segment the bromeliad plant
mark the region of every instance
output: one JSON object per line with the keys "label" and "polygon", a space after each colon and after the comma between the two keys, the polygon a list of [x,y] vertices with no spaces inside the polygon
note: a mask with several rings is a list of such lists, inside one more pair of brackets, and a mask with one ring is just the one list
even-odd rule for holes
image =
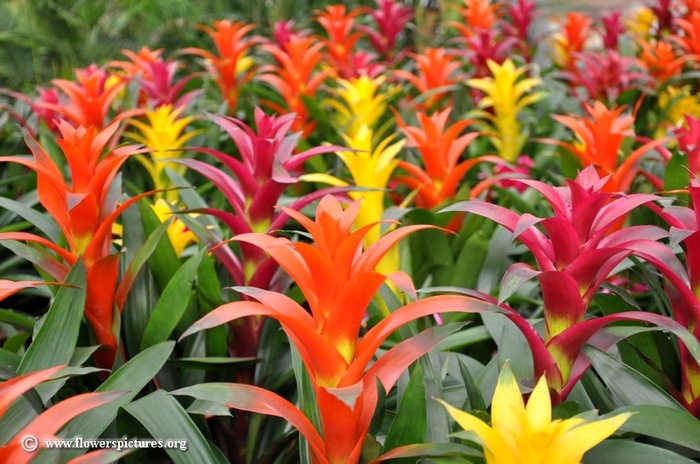
{"label": "bromeliad plant", "polygon": [[93,356],[99,367],[111,368],[117,356],[119,333],[114,332],[119,326],[118,312],[123,308],[127,291],[135,276],[124,278],[119,284],[120,254],[111,248],[112,226],[124,210],[148,193],[141,194],[118,204],[121,195],[118,171],[128,157],[146,151],[138,146],[127,145],[114,148],[112,139],[120,125],[116,121],[100,131],[93,127],[74,127],[64,120],[59,120],[57,124],[62,137],[56,141],[61,150],[62,160],[69,172],[64,172],[41,144],[28,134],[25,139],[34,159],[30,160],[17,156],[0,158],[1,162],[17,163],[36,172],[38,200],[55,221],[50,228],[44,227],[44,236],[26,232],[0,232],[0,241],[13,240],[37,244],[46,249],[38,252],[22,248],[16,250],[53,279],[61,283],[78,260],[82,260],[87,270],[87,300],[85,304],[85,314],[91,325],[100,348]]}
{"label": "bromeliad plant", "polygon": [[688,277],[683,267],[669,248],[658,241],[668,235],[665,231],[653,225],[632,226],[616,231],[616,223],[633,209],[657,200],[657,196],[646,194],[623,195],[605,192],[609,178],[600,178],[591,166],[580,172],[575,181],[567,180],[567,186],[556,188],[542,182],[526,179],[513,180],[535,188],[552,207],[553,217],[540,218],[527,213],[520,215],[504,207],[478,200],[458,203],[443,210],[476,214],[494,221],[507,229],[532,252],[536,267],[524,262],[512,264],[503,276],[499,300],[484,296],[489,301],[499,304],[506,300],[526,281],[536,277],[540,285],[543,302],[544,334],[541,338],[533,332],[523,331],[533,354],[536,379],[545,374],[548,384],[561,400],[565,398],[589,366],[581,351],[585,343],[598,344],[605,349],[610,348],[610,340],[589,340],[601,329],[611,322],[622,320],[635,320],[648,322],[667,327],[681,327],[677,322],[651,313],[620,313],[586,320],[588,307],[602,284],[619,264],[632,255],[642,258],[660,269],[669,280],[682,291],[687,288]]}
{"label": "bromeliad plant", "polygon": [[[543,83],[540,79],[531,77],[519,79],[526,72],[526,68],[516,68],[514,63],[509,59],[501,65],[489,60],[488,65],[493,77],[467,80],[467,84],[471,87],[482,91],[486,95],[477,103],[480,109],[473,112],[474,116],[486,121],[483,126],[500,157],[509,162],[514,162],[521,154],[523,147],[528,139],[528,135],[518,118],[520,112],[525,108],[540,100],[544,97],[544,92],[529,93],[531,89]],[[490,108],[491,112],[485,110]]]}
{"label": "bromeliad plant", "polygon": [[247,316],[265,316],[277,319],[301,358],[310,379],[316,399],[318,423],[313,425],[303,413],[286,400],[268,391],[252,386],[236,384],[205,384],[179,390],[172,393],[224,403],[227,407],[280,416],[290,421],[308,441],[313,463],[341,464],[358,462],[378,401],[377,383],[387,390],[391,389],[403,371],[414,361],[433,347],[439,340],[436,329],[423,332],[397,345],[371,364],[378,348],[393,331],[413,320],[440,311],[484,312],[489,304],[471,298],[458,296],[437,296],[416,301],[396,310],[361,336],[362,326],[369,303],[387,277],[413,294],[410,279],[400,271],[388,276],[375,270],[383,256],[407,235],[431,227],[426,225],[406,226],[390,232],[363,251],[362,240],[378,223],[367,224],[353,232],[351,228],[363,204],[359,199],[344,210],[335,198],[326,195],[318,205],[315,222],[291,209],[281,208],[283,212],[297,220],[313,238],[313,244],[258,233],[238,235],[233,240],[258,247],[270,255],[297,283],[310,309],[310,313],[285,294],[251,287],[237,287],[238,291],[252,300],[230,303],[216,309],[197,322],[185,332],[185,336]]}

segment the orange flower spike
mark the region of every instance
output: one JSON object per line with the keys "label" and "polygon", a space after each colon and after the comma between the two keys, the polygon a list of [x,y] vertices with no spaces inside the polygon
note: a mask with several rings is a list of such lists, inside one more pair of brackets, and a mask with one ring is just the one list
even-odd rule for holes
{"label": "orange flower spike", "polygon": [[416,203],[419,207],[430,209],[454,197],[460,181],[473,166],[483,161],[488,161],[503,164],[503,160],[496,156],[484,156],[460,162],[462,154],[468,145],[479,136],[481,132],[475,132],[459,135],[466,127],[476,122],[472,120],[460,120],[447,128],[448,119],[452,108],[448,108],[443,111],[435,113],[430,117],[423,113],[416,114],[421,127],[408,126],[397,113],[397,123],[408,139],[407,147],[417,147],[425,165],[425,170],[408,162],[400,161],[398,166],[409,174],[394,177],[396,181],[417,191]]}
{"label": "orange flower spike", "polygon": [[215,45],[218,56],[206,50],[191,47],[183,49],[179,53],[189,53],[205,58],[205,66],[219,88],[223,98],[227,103],[229,114],[235,111],[241,86],[250,81],[254,75],[254,60],[246,55],[247,50],[254,44],[259,43],[260,39],[256,37],[249,38],[245,35],[257,26],[240,22],[233,22],[229,20],[223,20],[213,22],[213,28],[205,25],[199,27],[211,37]]}
{"label": "orange flower spike", "polygon": [[[75,71],[77,82],[61,79],[54,79],[52,82],[54,86],[61,90],[68,99],[68,103],[54,103],[40,102],[40,106],[57,111],[76,126],[93,127],[99,130],[103,128],[107,120],[108,113],[113,101],[126,85],[126,81],[122,79],[111,80],[108,84],[110,75],[94,64],[85,69],[79,69]],[[115,120],[139,114],[140,110],[123,111]]]}
{"label": "orange flower spike", "polygon": [[355,21],[355,17],[362,11],[358,9],[348,13],[344,5],[328,5],[325,11],[321,10],[315,11],[316,16],[316,20],[325,30],[328,36],[326,44],[329,55],[337,62],[345,64],[349,64],[349,56],[353,51],[357,42],[362,36],[359,32],[352,32]]}
{"label": "orange flower spike", "polygon": [[642,48],[638,58],[640,63],[656,81],[658,85],[662,85],[670,79],[680,74],[686,62],[698,58],[694,55],[680,55],[674,49],[671,43],[662,41],[658,41],[653,44],[643,39],[639,39],[639,43]]}
{"label": "orange flower spike", "polygon": [[603,192],[626,192],[630,187],[639,170],[638,163],[641,157],[649,151],[666,143],[669,139],[665,138],[645,143],[630,153],[620,162],[618,159],[621,147],[625,137],[635,137],[633,127],[634,119],[633,115],[623,115],[624,106],[608,109],[602,102],[596,101],[592,107],[584,102],[584,107],[590,118],[575,116],[553,115],[552,118],[571,129],[578,139],[578,143],[571,143],[548,139],[543,141],[563,147],[579,158],[584,166],[593,165],[600,177],[611,175],[604,188]]}
{"label": "orange flower spike", "polygon": [[[465,76],[461,73],[455,73],[460,68],[461,64],[457,57],[448,54],[447,50],[443,48],[426,48],[423,54],[411,54],[415,61],[417,72],[416,74],[403,70],[396,70],[394,73],[396,77],[407,80],[422,94],[438,88],[456,84],[464,80]],[[438,92],[427,99],[426,104],[420,106],[430,110],[448,92]]]}
{"label": "orange flower spike", "polygon": [[110,66],[117,67],[121,69],[127,77],[132,78],[138,75],[147,76],[150,71],[148,64],[154,64],[162,54],[164,49],[151,50],[148,46],[144,46],[137,52],[126,49],[122,49],[120,53],[126,56],[130,61],[115,60],[110,63]]}
{"label": "orange flower spike", "polygon": [[695,55],[700,55],[700,11],[694,10],[684,18],[677,20],[678,25],[684,30],[684,36],[674,36],[674,38],[685,51],[687,53],[691,53]]}
{"label": "orange flower spike", "polygon": [[260,48],[272,55],[276,59],[278,64],[265,67],[258,79],[266,83],[279,92],[285,101],[287,108],[266,100],[263,104],[279,114],[294,112],[297,116],[292,127],[295,132],[302,132],[303,136],[307,136],[313,131],[314,125],[308,121],[308,112],[301,96],[313,96],[324,79],[330,74],[331,70],[317,71],[318,65],[323,59],[322,51],[325,44],[312,37],[302,37],[293,34],[283,48],[273,44],[264,44]]}
{"label": "orange flower spike", "polygon": [[499,18],[498,11],[503,4],[499,3],[490,4],[490,0],[462,0],[462,5],[455,7],[461,16],[462,22],[450,22],[449,25],[455,27],[463,38],[469,38],[475,36],[478,30],[491,30],[497,22]]}
{"label": "orange flower spike", "polygon": [[583,52],[587,41],[591,34],[593,21],[590,16],[579,12],[571,12],[567,14],[566,20],[562,25],[562,31],[554,36],[555,62],[560,66],[566,69],[573,69],[575,61],[574,54]]}

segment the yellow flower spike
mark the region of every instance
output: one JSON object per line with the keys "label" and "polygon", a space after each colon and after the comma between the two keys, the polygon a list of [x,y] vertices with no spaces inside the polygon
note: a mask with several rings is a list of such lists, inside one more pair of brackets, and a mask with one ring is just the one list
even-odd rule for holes
{"label": "yellow flower spike", "polygon": [[614,433],[633,414],[625,413],[609,418],[592,422],[587,422],[580,418],[561,420],[551,420],[551,401],[546,379],[542,377],[531,394],[526,407],[516,380],[507,364],[500,373],[492,404],[492,423],[490,427],[479,419],[440,400],[457,423],[466,431],[474,432],[480,438],[487,464],[569,464],[580,463],[584,453]]}
{"label": "yellow flower spike", "polygon": [[636,9],[631,15],[631,17],[624,22],[629,32],[635,37],[644,38],[649,36],[657,19],[653,11],[647,7],[642,7]]}
{"label": "yellow flower spike", "polygon": [[[509,58],[501,66],[490,59],[487,63],[493,77],[488,77],[468,80],[467,84],[471,87],[481,90],[485,95],[479,103],[479,110],[473,111],[474,115],[488,121],[483,129],[492,134],[489,138],[500,156],[511,163],[516,161],[527,139],[527,134],[523,130],[518,118],[518,113],[526,107],[531,105],[543,98],[544,92],[527,93],[533,88],[541,84],[541,80],[537,78],[528,78],[520,79],[527,69],[523,67],[517,68]],[[493,113],[485,112],[485,108],[492,108]]]}
{"label": "yellow flower spike", "polygon": [[[354,138],[342,133],[348,147],[356,151],[343,151],[336,153],[346,166],[356,186],[372,190],[347,192],[352,199],[362,198],[362,206],[354,221],[354,226],[358,228],[380,221],[384,212],[385,190],[392,174],[398,163],[396,157],[405,144],[405,139],[394,143],[395,135],[391,135],[385,138],[373,148],[374,133],[369,127],[362,125]],[[399,270],[399,253],[397,248],[393,248],[377,266],[377,271],[388,275],[395,271]],[[318,173],[303,175],[299,179],[310,182],[320,182],[335,186],[348,186],[347,182],[327,174]],[[379,227],[375,227],[366,234],[363,241],[365,249],[381,238],[381,232]]]}
{"label": "yellow flower spike", "polygon": [[[137,159],[144,167],[153,180],[155,189],[164,189],[171,187],[171,183],[165,171],[166,167],[170,168],[182,175],[187,167],[179,164],[163,162],[162,159],[177,158],[182,157],[182,152],[177,150],[184,146],[187,141],[201,132],[200,129],[184,133],[187,126],[196,118],[191,116],[179,118],[185,107],[173,109],[172,105],[164,105],[152,110],[147,110],[145,113],[148,123],[132,119],[131,124],[138,129],[140,133],[127,133],[128,137],[141,143],[152,150],[148,155],[136,155]],[[177,191],[166,192],[165,197],[172,202],[176,201],[178,197]]]}
{"label": "yellow flower spike", "polygon": [[362,126],[374,127],[386,110],[388,97],[386,93],[378,91],[386,79],[385,75],[373,79],[363,74],[362,76],[348,80],[338,79],[340,86],[333,91],[341,100],[327,99],[324,103],[337,111],[334,120],[335,126],[351,139],[356,137]]}
{"label": "yellow flower spike", "polygon": [[[197,242],[198,240],[195,234],[187,228],[184,222],[175,215],[171,224],[167,230],[167,234],[170,241],[177,256],[180,257],[183,251],[188,244],[192,242]],[[150,205],[161,223],[163,223],[173,217],[173,211],[169,203],[163,199],[158,199],[155,204]],[[193,213],[192,217],[197,217]]]}

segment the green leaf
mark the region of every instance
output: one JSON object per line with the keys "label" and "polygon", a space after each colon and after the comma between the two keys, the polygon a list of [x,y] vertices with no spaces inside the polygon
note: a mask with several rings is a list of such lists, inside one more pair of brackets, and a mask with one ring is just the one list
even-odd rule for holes
{"label": "green leaf", "polygon": [[[298,351],[294,345],[290,345],[292,357],[292,364],[296,381],[300,405],[300,409],[309,420],[316,430],[321,430],[321,420],[320,413],[317,406],[315,391],[309,375]],[[300,435],[300,459],[303,464],[311,463],[311,458],[309,448],[304,437]]]}
{"label": "green leaf", "polygon": [[141,344],[141,350],[166,340],[177,325],[188,306],[191,296],[196,272],[203,256],[207,250],[202,249],[179,268],[164,290],[156,305],[146,326]]}
{"label": "green leaf", "polygon": [[17,313],[18,312],[11,311],[4,309],[0,309],[0,322],[8,323],[16,327],[24,329],[30,332],[34,330],[34,321],[30,318]]}
{"label": "green leaf", "polygon": [[463,456],[471,456],[478,457],[483,455],[479,451],[461,444],[451,443],[442,443],[440,444],[413,444],[394,449],[379,457],[376,461],[383,461],[401,458],[431,457],[450,456],[453,460],[449,461],[456,464],[471,461],[460,459]]}
{"label": "green leaf", "polygon": [[649,405],[635,405],[616,409],[609,414],[601,417],[603,419],[617,414],[628,413],[634,414],[619,428],[618,432],[638,433],[663,440],[700,452],[700,420],[694,417],[687,411],[663,406]]}
{"label": "green leaf", "polygon": [[458,358],[458,363],[461,375],[463,379],[467,393],[468,404],[469,408],[463,408],[463,410],[468,412],[474,410],[486,411],[486,405],[478,385],[465,364]]}
{"label": "green leaf", "polygon": [[682,406],[673,398],[650,380],[625,364],[607,353],[592,346],[586,346],[583,351],[600,376],[619,401],[625,405],[639,405],[644,404],[669,407],[673,409],[684,410]]}
{"label": "green leaf", "polygon": [[205,438],[187,413],[174,397],[170,396],[164,390],[158,390],[124,407],[126,411],[137,419],[151,434],[157,440],[185,440],[187,444],[187,451],[169,448],[165,450],[174,463],[183,464],[218,463],[218,455],[213,451]]}
{"label": "green leaf", "polygon": [[668,464],[691,464],[696,462],[668,450],[650,445],[627,440],[607,440],[589,451],[584,455],[582,463],[587,464],[657,464],[661,463]]}
{"label": "green leaf", "polygon": [[[159,290],[163,291],[172,278],[174,273],[180,266],[180,262],[169,240],[166,235],[160,239],[148,262]],[[162,224],[148,202],[144,200],[138,202],[139,212],[145,234],[149,236],[157,230]]]}
{"label": "green leaf", "polygon": [[56,297],[35,337],[23,358],[18,369],[18,375],[64,364],[68,364],[71,359],[77,343],[79,329],[85,307],[86,293],[85,267],[79,259],[66,278],[65,283],[71,285],[59,287]]}
{"label": "green leaf", "polygon": [[251,357],[240,357],[236,358],[226,357],[193,357],[191,358],[175,358],[168,360],[167,364],[187,369],[196,369],[205,370],[226,368],[231,370],[240,369],[252,366],[261,361],[257,358]]}
{"label": "green leaf", "polygon": [[[103,383],[95,390],[96,392],[119,391],[127,391],[127,393],[104,405],[86,412],[74,419],[61,430],[61,437],[86,437],[97,438],[110,424],[115,419],[120,408],[130,403],[155,376],[165,363],[172,352],[175,345],[175,341],[168,341],[151,347],[139,353],[118,369]],[[69,450],[62,453],[66,460],[83,454],[86,450]],[[55,456],[57,452],[48,453],[42,452],[40,458],[47,454],[46,459],[36,462],[56,462]]]}
{"label": "green leaf", "polygon": [[[426,400],[423,371],[420,363],[417,363],[410,378],[403,396],[400,402],[397,413],[388,431],[383,448],[383,452],[405,445],[425,442],[426,428],[427,428],[426,405]],[[412,460],[397,460],[396,463],[401,463],[408,464]]]}
{"label": "green leaf", "polygon": [[3,197],[0,197],[0,208],[8,210],[27,220],[43,233],[47,238],[54,242],[58,242],[60,235],[60,231],[56,224],[47,214],[41,213],[30,207],[18,201]]}

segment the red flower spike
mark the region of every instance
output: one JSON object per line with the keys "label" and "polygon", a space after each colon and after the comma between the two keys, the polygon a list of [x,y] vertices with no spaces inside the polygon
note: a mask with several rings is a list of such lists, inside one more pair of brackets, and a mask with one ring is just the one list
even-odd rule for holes
{"label": "red flower spike", "polygon": [[356,29],[360,30],[369,38],[370,42],[378,54],[387,61],[393,60],[394,56],[394,48],[399,35],[405,27],[405,25],[414,17],[413,9],[396,0],[376,0],[376,10],[369,7],[359,9],[372,18],[376,24],[376,29],[363,25],[358,25]]}
{"label": "red flower spike", "polygon": [[[624,196],[607,193],[601,190],[608,184],[598,177],[591,166],[579,174],[576,181],[568,181],[568,187],[556,188],[535,180],[523,179],[513,180],[537,189],[553,207],[554,218],[538,218],[528,215],[520,216],[499,206],[475,200],[456,204],[442,211],[458,211],[475,213],[493,220],[506,228],[532,252],[539,268],[538,278],[540,282],[545,304],[544,308],[546,329],[545,342],[582,321],[589,303],[596,291],[615,266],[631,254],[635,254],[655,264],[670,267],[684,275],[681,265],[668,249],[655,241],[667,235],[656,226],[638,227],[629,235],[625,236],[624,231],[610,234],[618,221],[634,208],[658,199],[655,195],[635,194]],[[536,227],[537,222],[541,224],[546,234]]]}
{"label": "red flower spike", "polygon": [[700,117],[696,118],[687,114],[684,116],[685,122],[685,127],[676,128],[675,133],[680,151],[686,156],[685,165],[695,176],[700,176]]}

